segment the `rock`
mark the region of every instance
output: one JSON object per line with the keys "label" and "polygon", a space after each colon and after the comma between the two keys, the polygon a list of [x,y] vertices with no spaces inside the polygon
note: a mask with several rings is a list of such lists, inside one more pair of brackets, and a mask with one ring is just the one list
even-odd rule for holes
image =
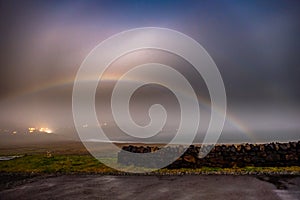
{"label": "rock", "polygon": [[263,158],[267,157],[267,154],[264,152],[259,152],[258,155],[259,156]]}
{"label": "rock", "polygon": [[247,163],[250,163],[251,162],[251,158],[247,157],[244,157],[243,161]]}
{"label": "rock", "polygon": [[265,160],[270,161],[272,162],[280,160],[280,155],[274,153],[269,155],[265,158],[267,159]]}
{"label": "rock", "polygon": [[285,154],[285,159],[289,161],[294,160],[298,161],[296,160],[298,160],[298,156],[293,154],[287,154],[286,156]]}
{"label": "rock", "polygon": [[257,145],[255,145],[252,147],[252,151],[256,152],[259,151],[259,146]]}
{"label": "rock", "polygon": [[230,151],[234,153],[236,152],[236,149],[234,145],[233,144],[230,148]]}
{"label": "rock", "polygon": [[281,144],[279,145],[280,149],[284,150],[284,151],[288,149],[288,146],[285,144]]}
{"label": "rock", "polygon": [[276,151],[280,150],[279,149],[279,144],[277,143],[276,142],[275,147]]}
{"label": "rock", "polygon": [[245,146],[245,150],[250,151],[251,150],[251,146],[247,143]]}
{"label": "rock", "polygon": [[270,143],[268,146],[270,150],[275,150],[275,146],[274,143]]}
{"label": "rock", "polygon": [[298,144],[294,142],[290,142],[290,144],[291,148],[296,149],[297,145]]}
{"label": "rock", "polygon": [[215,149],[215,152],[219,152],[223,149],[219,146],[217,146],[213,149]]}
{"label": "rock", "polygon": [[237,160],[237,156],[233,156],[230,158],[234,161]]}
{"label": "rock", "polygon": [[240,152],[242,148],[242,145],[236,145],[235,147],[238,152]]}
{"label": "rock", "polygon": [[196,158],[191,155],[184,155],[183,158],[186,162],[195,163],[196,163]]}
{"label": "rock", "polygon": [[260,151],[264,151],[265,149],[264,145],[260,145],[259,148]]}

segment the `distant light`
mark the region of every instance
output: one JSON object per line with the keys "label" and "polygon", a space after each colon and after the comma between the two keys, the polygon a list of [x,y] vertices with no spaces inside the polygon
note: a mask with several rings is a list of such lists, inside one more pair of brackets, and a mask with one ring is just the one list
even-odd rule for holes
{"label": "distant light", "polygon": [[35,129],[37,128],[28,128],[29,132],[32,133],[37,130]]}
{"label": "distant light", "polygon": [[83,127],[83,128],[87,128],[88,126],[88,124],[84,124]]}
{"label": "distant light", "polygon": [[13,131],[12,134],[17,134],[17,131]]}
{"label": "distant light", "polygon": [[48,128],[40,128],[39,131],[40,132],[53,133],[51,132],[53,131]]}

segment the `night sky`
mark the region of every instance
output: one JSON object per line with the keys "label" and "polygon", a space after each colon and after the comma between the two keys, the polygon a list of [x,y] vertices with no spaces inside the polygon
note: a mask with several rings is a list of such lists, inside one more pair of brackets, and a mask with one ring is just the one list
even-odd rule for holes
{"label": "night sky", "polygon": [[[76,73],[87,54],[100,42],[113,35],[129,29],[141,27],[162,27],[177,30],[193,38],[203,46],[214,60],[223,78],[227,95],[228,107],[228,120],[225,125],[224,138],[229,131],[227,140],[246,136],[253,141],[270,141],[296,140],[300,139],[300,69],[299,65],[300,39],[300,2],[294,1],[131,1],[0,1],[0,27],[1,31],[0,40],[0,128],[39,126],[45,126],[55,129],[73,126],[71,105],[72,101],[72,86]],[[173,64],[182,62],[178,69],[184,71],[188,76],[191,67],[174,57]],[[159,97],[159,93],[165,90],[149,88],[153,95]],[[122,69],[124,62],[115,63],[116,69]],[[137,95],[140,104],[149,102]],[[197,80],[192,77],[188,77],[192,82]],[[127,59],[135,60],[134,55]]]}

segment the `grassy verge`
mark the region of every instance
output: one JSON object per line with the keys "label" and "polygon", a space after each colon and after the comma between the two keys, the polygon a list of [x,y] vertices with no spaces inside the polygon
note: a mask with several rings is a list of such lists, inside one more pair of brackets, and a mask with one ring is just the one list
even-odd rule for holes
{"label": "grassy verge", "polygon": [[[46,174],[61,173],[65,174],[74,173],[90,173],[113,174],[123,174],[116,170],[108,167],[100,162],[90,155],[54,155],[50,157],[40,154],[42,155],[29,155],[12,160],[0,162],[0,172],[5,173],[42,173]],[[291,167],[254,167],[232,168],[219,168],[205,167],[194,169],[188,169],[184,168],[180,169],[161,169],[154,172],[153,174],[179,175],[184,174],[291,174],[300,175],[300,166],[293,166]]]}
{"label": "grassy verge", "polygon": [[0,161],[0,172],[15,173],[23,173],[21,172],[28,173],[76,173],[74,172],[83,173],[87,173],[91,172],[98,173],[112,173],[117,171],[108,167],[101,163],[90,155],[56,155],[49,157],[42,155],[28,155],[23,157],[7,161]]}

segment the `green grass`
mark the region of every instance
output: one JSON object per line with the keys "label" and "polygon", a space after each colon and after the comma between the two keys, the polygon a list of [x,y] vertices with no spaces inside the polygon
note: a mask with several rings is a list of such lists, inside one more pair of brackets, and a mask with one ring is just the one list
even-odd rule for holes
{"label": "green grass", "polygon": [[[55,155],[48,157],[44,154],[36,154],[32,155],[26,155],[26,156],[7,161],[0,161],[0,172],[9,173],[43,173],[47,174],[56,173],[94,173],[115,174],[120,173],[116,170],[108,167],[100,162],[90,155]],[[285,174],[300,174],[300,166],[294,166],[292,167],[260,167],[228,168],[221,168],[205,167],[194,169],[188,169],[184,168],[180,169],[161,169],[153,173],[164,174],[248,174],[263,173],[268,174],[272,173]],[[133,169],[133,166],[129,166],[128,169]],[[114,162],[117,160],[113,160]]]}
{"label": "green grass", "polygon": [[194,169],[183,168],[181,169],[163,169],[157,170],[161,173],[166,174],[236,174],[240,175],[253,174],[289,174],[300,175],[300,167],[298,166],[284,167],[256,167],[248,166],[250,167],[237,168],[239,167],[229,168],[221,168],[209,167],[205,167]]}
{"label": "green grass", "polygon": [[23,157],[12,160],[6,161],[0,161],[0,172],[15,172],[17,173],[22,172],[29,173],[27,172],[34,173],[59,173],[57,172],[66,173],[74,173],[72,172],[85,173],[91,172],[98,173],[112,173],[117,171],[108,167],[101,163],[90,155],[55,155],[51,157],[47,157],[44,155],[28,155]]}

